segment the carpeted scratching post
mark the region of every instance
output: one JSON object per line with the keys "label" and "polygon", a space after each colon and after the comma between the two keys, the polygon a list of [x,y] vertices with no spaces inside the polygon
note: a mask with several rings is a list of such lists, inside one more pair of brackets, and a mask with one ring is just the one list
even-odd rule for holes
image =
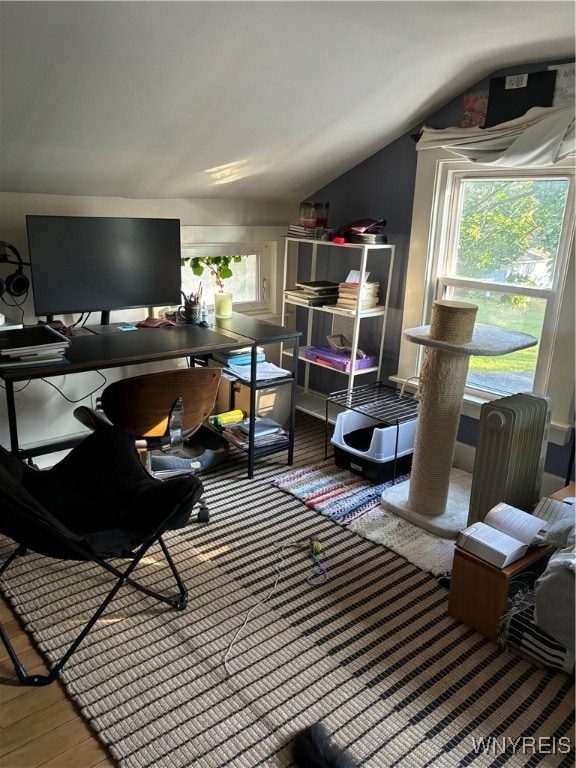
{"label": "carpeted scratching post", "polygon": [[471,476],[466,472],[452,469],[453,459],[470,355],[501,355],[536,345],[537,339],[526,334],[506,331],[494,327],[474,325],[478,307],[470,303],[444,300],[433,302],[431,325],[407,330],[403,333],[408,340],[426,346],[419,387],[419,417],[415,441],[411,477],[409,481],[394,486],[382,492],[382,504],[389,511],[435,534],[448,538],[455,538],[460,530],[466,527],[470,494]]}

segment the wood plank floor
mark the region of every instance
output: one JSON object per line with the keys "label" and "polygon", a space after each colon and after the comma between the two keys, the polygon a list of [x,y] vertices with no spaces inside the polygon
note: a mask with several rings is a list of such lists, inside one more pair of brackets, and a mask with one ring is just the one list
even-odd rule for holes
{"label": "wood plank floor", "polygon": [[[0,642],[0,767],[5,768],[115,768],[116,764],[100,743],[68,697],[59,681],[43,687],[32,687],[20,685],[4,646]],[[27,634],[5,601],[0,598],[0,620],[24,666],[28,673],[46,673],[46,667]]]}

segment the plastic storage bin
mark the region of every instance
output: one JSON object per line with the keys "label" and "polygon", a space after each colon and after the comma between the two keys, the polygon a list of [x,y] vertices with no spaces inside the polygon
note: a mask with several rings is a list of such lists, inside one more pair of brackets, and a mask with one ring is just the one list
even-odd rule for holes
{"label": "plastic storage bin", "polygon": [[372,417],[353,411],[348,410],[338,414],[331,442],[334,447],[336,465],[348,469],[376,483],[383,483],[410,471],[417,421],[416,417],[398,424],[389,424],[383,425]]}

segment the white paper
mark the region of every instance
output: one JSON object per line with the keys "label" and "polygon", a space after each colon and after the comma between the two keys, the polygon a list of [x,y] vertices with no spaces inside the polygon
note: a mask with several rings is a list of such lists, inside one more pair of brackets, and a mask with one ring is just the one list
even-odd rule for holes
{"label": "white paper", "polygon": [[541,519],[505,503],[501,502],[491,509],[486,515],[484,521],[486,524],[503,532],[523,543],[530,545],[535,541],[539,541],[538,532],[546,527],[546,522]]}
{"label": "white paper", "polygon": [[[281,378],[291,376],[291,372],[281,368],[270,362],[257,363],[256,372],[256,380],[265,380],[277,378]],[[246,365],[242,366],[228,365],[226,369],[239,379],[247,381],[251,381],[251,365]]]}
{"label": "white paper", "polygon": [[[361,274],[360,270],[351,270],[346,278],[345,282],[347,283],[360,284],[360,278]],[[365,272],[365,281],[368,281],[369,276],[371,272]]]}

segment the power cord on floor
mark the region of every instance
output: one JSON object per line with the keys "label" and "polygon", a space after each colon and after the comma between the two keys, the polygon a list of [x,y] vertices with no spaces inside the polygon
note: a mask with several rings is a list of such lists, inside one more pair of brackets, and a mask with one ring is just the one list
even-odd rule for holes
{"label": "power cord on floor", "polygon": [[284,543],[276,543],[274,546],[281,549],[275,566],[277,574],[273,585],[268,594],[251,608],[247,613],[242,624],[234,635],[225,653],[223,661],[225,669],[230,678],[232,673],[228,665],[228,658],[236,641],[249,622],[251,616],[258,608],[269,600],[277,591],[281,576],[282,569],[285,561],[285,553],[287,549],[308,549],[315,567],[312,573],[307,577],[307,582],[314,586],[322,584],[327,581],[327,572],[322,562],[324,558],[324,552],[323,547],[320,541],[315,539],[310,539],[305,543],[290,542]]}

